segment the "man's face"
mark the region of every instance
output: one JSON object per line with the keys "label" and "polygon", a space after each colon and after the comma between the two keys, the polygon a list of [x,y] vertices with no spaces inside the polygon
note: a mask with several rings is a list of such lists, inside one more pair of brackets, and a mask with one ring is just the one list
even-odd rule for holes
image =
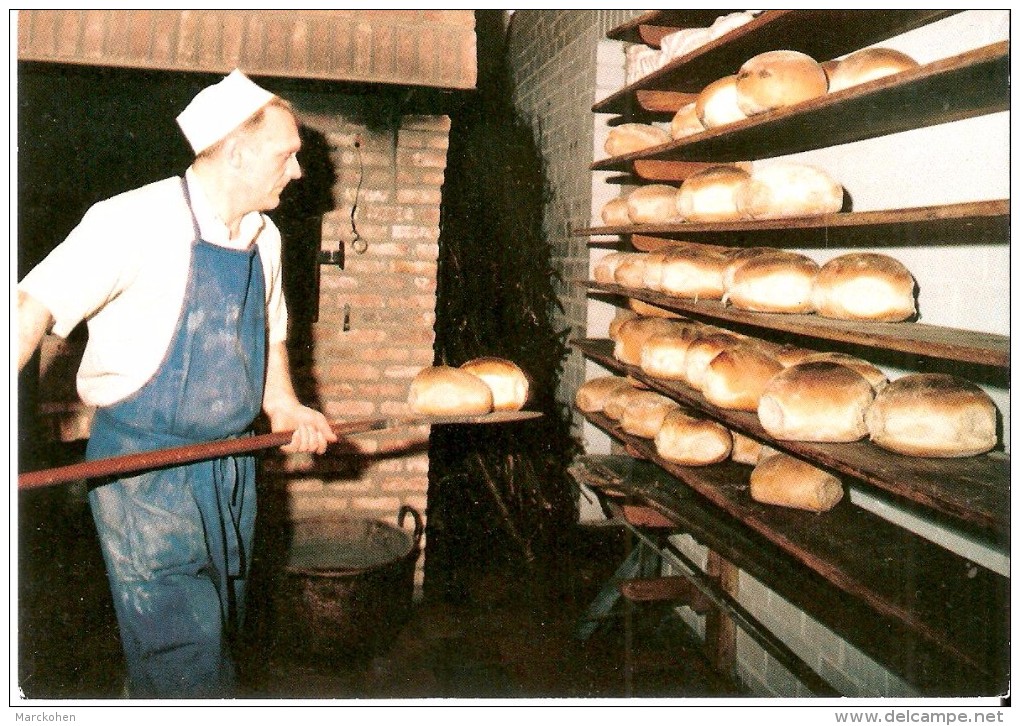
{"label": "man's face", "polygon": [[281,193],[290,181],[300,178],[302,174],[296,155],[301,146],[297,123],[289,111],[281,107],[271,106],[266,108],[265,118],[261,126],[245,139],[244,162],[242,179],[250,194],[252,209],[258,211],[272,210],[279,205]]}

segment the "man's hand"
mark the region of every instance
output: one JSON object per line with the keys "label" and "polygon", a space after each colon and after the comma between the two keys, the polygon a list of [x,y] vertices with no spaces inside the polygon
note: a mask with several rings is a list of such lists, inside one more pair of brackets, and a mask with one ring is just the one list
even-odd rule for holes
{"label": "man's hand", "polygon": [[283,452],[292,453],[303,452],[321,454],[325,452],[329,444],[337,441],[337,437],[324,415],[295,401],[293,405],[279,407],[267,413],[272,431],[281,431],[294,430],[294,434],[290,443],[280,448]]}
{"label": "man's hand", "polygon": [[288,356],[283,342],[268,346],[267,371],[263,407],[273,432],[295,430],[291,442],[280,449],[286,453],[304,452],[322,454],[330,443],[337,441],[337,437],[323,414],[300,403],[294,391],[290,376]]}

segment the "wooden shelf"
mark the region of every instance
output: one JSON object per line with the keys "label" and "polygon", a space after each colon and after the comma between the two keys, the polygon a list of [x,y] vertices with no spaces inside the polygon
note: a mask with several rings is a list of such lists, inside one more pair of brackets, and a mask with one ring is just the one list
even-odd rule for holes
{"label": "wooden shelf", "polygon": [[1003,41],[982,48],[830,94],[790,107],[769,112],[637,152],[597,161],[591,165],[592,170],[635,172],[634,161],[645,159],[668,161],[747,161],[821,148],[1006,110],[1009,106],[1009,41]]}
{"label": "wooden shelf", "polygon": [[920,507],[956,525],[978,533],[998,544],[1008,542],[1010,527],[1010,458],[998,453],[956,459],[938,459],[905,456],[886,451],[866,440],[851,443],[829,444],[774,440],[765,432],[754,413],[721,409],[708,402],[700,393],[682,383],[657,379],[646,374],[638,367],[623,364],[614,357],[612,340],[572,340],[573,345],[587,356],[609,369],[633,377],[666,396],[700,411],[730,428],[750,436],[771,446],[854,478]]}
{"label": "wooden shelf", "polygon": [[776,314],[749,312],[725,306],[718,300],[694,300],[641,289],[584,281],[590,291],[637,299],[695,317],[717,322],[723,321],[815,338],[895,351],[933,358],[1003,368],[1008,368],[1010,363],[1010,337],[1002,335],[909,322],[889,323],[836,320],[808,314]]}
{"label": "wooden shelf", "polygon": [[736,246],[773,246],[773,241],[786,242],[782,246],[806,247],[815,244],[823,246],[853,246],[847,240],[860,242],[868,247],[899,245],[904,246],[942,244],[1010,244],[1010,200],[990,200],[934,206],[862,212],[852,212],[786,219],[705,223],[681,222],[669,224],[649,224],[580,228],[572,231],[573,236],[608,236],[631,235],[632,246],[641,251],[653,251],[694,235]]}
{"label": "wooden shelf", "polygon": [[651,506],[694,537],[896,671],[927,695],[994,695],[1005,685],[1009,579],[972,565],[960,557],[853,505],[847,498],[830,511],[817,514],[757,503],[747,491],[750,467],[729,462],[705,467],[682,467],[658,458],[652,441],[628,435],[602,414],[586,414],[586,418],[648,461],[634,461],[622,456],[581,458],[581,470],[590,459],[616,475],[612,488]]}
{"label": "wooden shelf", "polygon": [[[768,10],[749,23],[675,60],[596,104],[592,110],[598,113],[625,114],[636,110],[635,93],[640,90],[656,90],[697,93],[710,83],[726,75],[736,73],[742,64],[759,53],[779,49],[798,50],[821,62],[832,59],[959,12],[952,10]],[[666,25],[665,19],[647,14],[624,26],[616,39],[639,41],[641,25]],[[705,27],[713,21],[707,18],[697,22],[682,21],[681,27]],[[720,16],[730,11],[711,11]]]}

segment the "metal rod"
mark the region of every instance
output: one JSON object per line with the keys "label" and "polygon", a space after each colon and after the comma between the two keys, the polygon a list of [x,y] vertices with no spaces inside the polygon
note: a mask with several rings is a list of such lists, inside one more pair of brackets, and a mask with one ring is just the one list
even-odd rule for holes
{"label": "metal rod", "polygon": [[[73,481],[132,473],[252,452],[285,445],[291,441],[294,431],[281,431],[265,434],[196,444],[112,457],[20,474],[18,481],[18,490],[49,486]],[[381,418],[330,424],[338,438],[370,431],[409,426],[450,424],[482,424],[514,422],[539,417],[542,413],[526,411],[511,411],[472,416],[423,416],[400,418]]]}
{"label": "metal rod", "polygon": [[[641,540],[659,551],[687,571],[688,576],[699,590],[730,617],[742,629],[804,684],[813,694],[829,696],[843,695],[820,676],[781,640],[702,571],[693,561],[667,540],[660,544],[653,541],[644,533],[624,521],[625,525]],[[610,504],[615,510],[618,506]]]}

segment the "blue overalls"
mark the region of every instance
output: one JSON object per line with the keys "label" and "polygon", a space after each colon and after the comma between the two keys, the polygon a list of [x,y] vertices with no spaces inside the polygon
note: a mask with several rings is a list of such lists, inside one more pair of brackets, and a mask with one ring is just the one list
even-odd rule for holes
{"label": "blue overalls", "polygon": [[[243,617],[246,579],[249,571],[256,509],[255,457],[244,455],[153,471],[97,486],[89,495],[104,555],[127,665],[129,695],[138,698],[196,698],[229,696],[236,682],[227,640]],[[145,385],[129,397],[96,413],[86,455],[91,459],[247,435],[261,407],[266,363],[265,281],[257,244],[242,252],[204,242],[192,210],[195,234],[185,298],[178,325],[160,369]],[[186,183],[182,178],[185,200],[192,206]]]}

